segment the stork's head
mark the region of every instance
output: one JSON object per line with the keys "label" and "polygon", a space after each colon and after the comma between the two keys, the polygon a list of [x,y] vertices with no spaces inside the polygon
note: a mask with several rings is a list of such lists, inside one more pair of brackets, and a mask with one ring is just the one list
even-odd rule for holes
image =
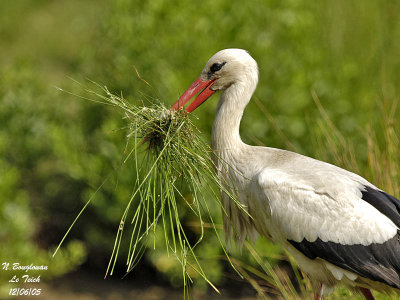
{"label": "stork's head", "polygon": [[251,85],[250,88],[254,89],[257,83],[258,77],[258,70],[256,61],[249,55],[247,51],[240,49],[224,49],[212,56],[205,66],[200,76],[185,92],[172,107],[174,109],[180,109],[191,99],[200,92],[200,94],[185,108],[190,113],[217,91],[227,89],[231,86],[237,84],[246,84]]}

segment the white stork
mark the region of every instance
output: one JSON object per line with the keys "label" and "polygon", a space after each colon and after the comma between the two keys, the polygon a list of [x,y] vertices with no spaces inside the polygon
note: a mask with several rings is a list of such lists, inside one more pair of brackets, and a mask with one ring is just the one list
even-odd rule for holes
{"label": "white stork", "polygon": [[241,243],[246,238],[261,235],[281,244],[295,259],[301,268],[309,277],[316,292],[316,299],[322,299],[325,294],[329,294],[336,284],[343,284],[363,294],[366,299],[375,299],[369,288],[387,292],[393,288],[400,289],[400,201],[376,187],[360,176],[330,164],[288,151],[267,147],[251,146],[242,142],[239,132],[240,123],[243,112],[257,86],[258,78],[258,69],[256,61],[243,49],[225,49],[212,56],[205,66],[200,76],[172,107],[179,110],[200,91],[200,94],[185,108],[189,113],[195,109],[216,91],[223,90],[218,105],[212,131],[212,147],[216,154],[216,162],[218,175],[230,184],[228,188],[237,195],[239,201],[244,205],[251,217],[241,211],[226,194],[222,193],[222,203],[229,216],[224,216],[224,226],[227,236],[232,236]]}

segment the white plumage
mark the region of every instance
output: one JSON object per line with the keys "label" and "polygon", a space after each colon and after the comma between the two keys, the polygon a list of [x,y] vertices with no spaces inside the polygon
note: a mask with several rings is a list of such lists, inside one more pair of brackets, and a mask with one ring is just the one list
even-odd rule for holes
{"label": "white plumage", "polygon": [[199,96],[186,108],[190,113],[216,91],[223,90],[217,109],[212,132],[212,144],[215,154],[214,158],[219,176],[226,184],[231,193],[235,194],[249,214],[243,213],[227,194],[222,194],[222,201],[227,215],[224,215],[224,225],[227,236],[231,236],[241,243],[246,238],[254,238],[259,234],[270,238],[284,247],[291,253],[305,273],[309,276],[317,292],[315,297],[319,300],[324,292],[329,292],[338,282],[361,290],[367,299],[374,299],[368,288],[387,290],[391,287],[400,289],[400,246],[399,242],[400,210],[400,201],[380,190],[360,176],[332,165],[295,153],[274,148],[250,146],[242,142],[239,133],[239,127],[243,112],[255,89],[258,81],[258,70],[256,62],[246,51],[239,49],[226,49],[215,54],[207,63],[201,75],[176,103],[173,108],[180,108],[201,90]]}
{"label": "white plumage", "polygon": [[[369,204],[361,199],[361,191],[363,184],[373,187],[361,178],[357,178],[354,174],[324,163],[299,155],[295,155],[284,165],[279,169],[270,168],[266,166],[255,178],[259,188],[258,199],[259,203],[263,199],[268,199],[271,212],[271,219],[275,221],[286,238],[298,242],[305,238],[312,243],[319,237],[323,242],[330,241],[344,245],[381,243],[395,236],[397,232],[397,227],[392,221]],[[263,151],[272,151],[267,148]]]}

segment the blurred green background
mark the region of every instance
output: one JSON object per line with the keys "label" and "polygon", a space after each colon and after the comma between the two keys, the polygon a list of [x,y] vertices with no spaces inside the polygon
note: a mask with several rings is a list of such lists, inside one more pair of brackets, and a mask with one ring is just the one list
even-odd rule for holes
{"label": "blurred green background", "polygon": [[[89,102],[59,91],[56,86],[80,95],[88,85],[87,77],[136,104],[146,97],[158,98],[167,105],[172,104],[200,73],[206,61],[218,50],[231,47],[247,49],[258,62],[260,71],[259,86],[255,95],[273,118],[273,123],[254,101],[248,105],[241,127],[242,138],[249,143],[291,149],[310,156],[331,159],[323,145],[316,149],[321,114],[314,102],[312,93],[316,94],[332,121],[347,141],[354,145],[354,155],[361,166],[369,160],[364,130],[367,125],[379,132],[381,114],[378,109],[383,102],[389,105],[398,98],[400,85],[400,2],[395,0],[345,1],[301,1],[297,0],[273,1],[203,1],[65,0],[3,1],[0,13],[0,218],[0,260],[50,265],[50,269],[42,277],[55,278],[74,270],[87,270],[99,278],[103,277],[110,256],[118,223],[130,195],[135,171],[120,167],[126,140],[120,113],[102,105]],[[148,249],[138,269],[125,279],[180,287],[182,283],[179,267],[160,246],[156,251]],[[217,286],[237,285],[230,279],[235,273],[221,256],[215,236],[209,233],[199,249],[210,277]],[[90,206],[74,227],[60,253],[53,260],[49,256],[81,208],[110,173],[112,178],[96,195]],[[217,101],[216,96],[196,112],[196,123],[208,141]],[[264,257],[275,265],[282,254],[280,248],[260,239],[256,247]],[[245,250],[242,254],[234,247],[232,255],[252,265],[254,261]],[[9,273],[1,272],[0,279],[3,293],[8,291]],[[121,254],[117,276],[123,276],[124,256]],[[207,286],[199,280],[194,286],[204,292]],[[195,217],[184,211],[185,221],[189,224]],[[281,130],[293,146],[289,146],[275,128]],[[136,75],[135,68],[151,86],[147,86]],[[196,228],[187,227],[195,236]],[[220,222],[220,215],[217,211],[214,216]]]}

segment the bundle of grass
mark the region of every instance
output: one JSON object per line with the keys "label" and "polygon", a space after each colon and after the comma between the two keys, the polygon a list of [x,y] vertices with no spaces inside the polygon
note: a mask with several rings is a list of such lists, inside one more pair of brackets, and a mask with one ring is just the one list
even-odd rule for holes
{"label": "bundle of grass", "polygon": [[[183,110],[171,110],[160,104],[155,104],[147,107],[131,105],[121,96],[114,95],[105,87],[98,86],[102,92],[86,91],[96,98],[89,97],[85,99],[116,107],[121,111],[128,124],[128,141],[129,149],[123,162],[133,158],[135,165],[136,178],[131,196],[123,213],[119,224],[113,249],[106,274],[113,274],[124,236],[128,226],[131,227],[128,256],[126,262],[127,272],[131,271],[136,265],[145,251],[145,245],[151,235],[155,235],[156,228],[161,225],[164,235],[165,246],[169,255],[173,256],[178,260],[182,267],[185,291],[186,294],[192,280],[189,274],[195,271],[218,292],[218,290],[207,277],[194,250],[203,239],[205,223],[213,229],[228,260],[230,260],[221,240],[211,213],[210,200],[216,201],[218,206],[222,208],[219,195],[221,190],[229,194],[225,188],[225,184],[217,177],[211,157],[211,148],[201,137],[200,132],[191,121],[187,112]],[[194,241],[189,239],[182,224],[178,205],[180,201],[187,205],[196,216],[201,229],[199,237]],[[230,195],[239,207],[243,208],[233,195]],[[90,199],[77,217],[71,227],[89,203]],[[153,247],[158,246],[155,238]]]}

